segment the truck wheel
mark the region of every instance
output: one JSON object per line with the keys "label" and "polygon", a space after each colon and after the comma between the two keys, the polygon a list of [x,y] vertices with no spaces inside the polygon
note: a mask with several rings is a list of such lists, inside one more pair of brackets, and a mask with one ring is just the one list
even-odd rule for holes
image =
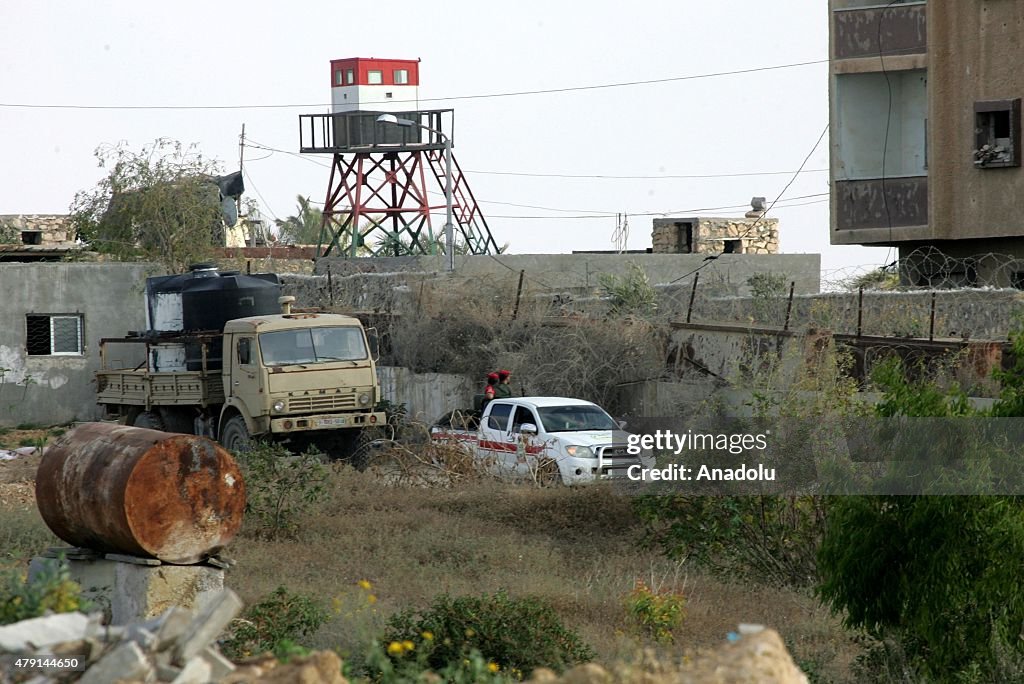
{"label": "truck wheel", "polygon": [[133,426],[138,427],[162,431],[166,430],[164,424],[159,414],[153,411],[143,411],[133,420]]}
{"label": "truck wheel", "polygon": [[372,440],[372,436],[364,429],[338,431],[338,434],[333,434],[321,441],[321,450],[334,460],[340,460],[349,464],[359,471],[364,471],[368,466],[371,459],[369,444]]}
{"label": "truck wheel", "polygon": [[228,419],[225,423],[221,433],[220,440],[221,444],[228,450],[232,452],[244,452],[250,450],[251,439],[244,420],[241,416],[237,415]]}

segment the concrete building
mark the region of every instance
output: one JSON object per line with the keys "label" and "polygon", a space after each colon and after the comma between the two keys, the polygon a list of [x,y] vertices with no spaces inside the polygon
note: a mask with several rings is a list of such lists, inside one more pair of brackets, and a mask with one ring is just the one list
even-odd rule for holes
{"label": "concrete building", "polygon": [[[1024,286],[1024,214],[1014,205],[1024,190],[1020,140],[1020,103],[1024,88],[1024,39],[1024,0],[930,0],[924,1],[830,0],[831,243],[898,247],[901,261],[914,261],[914,251],[930,247],[932,256],[912,269],[917,284]],[[995,252],[1021,259],[1019,267],[1002,265],[992,272],[974,257]]]}
{"label": "concrete building", "polygon": [[68,215],[13,214],[15,215],[0,215],[0,261],[33,261],[56,260],[62,258],[71,252],[81,251],[82,247],[76,243],[74,231]]}

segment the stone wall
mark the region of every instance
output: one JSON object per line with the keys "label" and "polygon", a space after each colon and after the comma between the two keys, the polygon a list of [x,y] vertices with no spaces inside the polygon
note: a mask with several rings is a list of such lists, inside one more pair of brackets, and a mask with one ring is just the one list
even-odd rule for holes
{"label": "stone wall", "polygon": [[658,219],[653,220],[652,249],[655,254],[679,253],[706,254],[721,254],[725,252],[740,254],[777,254],[779,250],[779,219],[751,218],[719,218],[697,217]]}
{"label": "stone wall", "polygon": [[70,222],[70,217],[66,215],[0,215],[0,244],[18,244],[48,246],[67,246],[74,243],[74,232]]}

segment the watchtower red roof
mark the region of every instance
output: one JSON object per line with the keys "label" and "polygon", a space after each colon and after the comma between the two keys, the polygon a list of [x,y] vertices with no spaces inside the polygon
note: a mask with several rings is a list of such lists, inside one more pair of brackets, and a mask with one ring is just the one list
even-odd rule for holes
{"label": "watchtower red roof", "polygon": [[419,86],[419,60],[364,58],[355,57],[331,60],[331,79],[332,87],[379,85],[396,86]]}

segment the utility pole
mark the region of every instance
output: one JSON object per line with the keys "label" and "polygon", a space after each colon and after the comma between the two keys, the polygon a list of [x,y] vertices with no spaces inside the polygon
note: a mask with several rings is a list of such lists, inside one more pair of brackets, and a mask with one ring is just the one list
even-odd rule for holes
{"label": "utility pole", "polygon": [[[243,171],[244,165],[245,133],[245,124],[243,121],[239,142],[239,171],[244,175]],[[241,194],[239,196],[236,200],[236,207],[239,218],[239,221],[243,221],[243,228],[248,222],[242,216]],[[253,243],[251,246],[255,246],[255,238],[250,233],[250,239],[249,241]]]}

